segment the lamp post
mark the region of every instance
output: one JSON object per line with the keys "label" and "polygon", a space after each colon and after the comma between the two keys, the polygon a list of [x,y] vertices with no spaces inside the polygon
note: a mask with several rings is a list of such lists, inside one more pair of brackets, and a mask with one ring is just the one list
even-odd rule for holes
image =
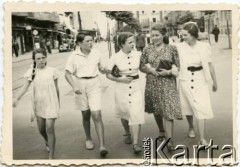
{"label": "lamp post", "polygon": [[[227,25],[227,33],[228,37],[229,49],[233,48],[232,47],[231,42],[230,31],[228,19],[227,17],[226,21]],[[230,17],[230,11],[227,11],[229,15]]]}
{"label": "lamp post", "polygon": [[111,44],[110,31],[108,19],[107,17],[107,35],[108,47],[109,55],[109,59],[112,55],[111,46]]}

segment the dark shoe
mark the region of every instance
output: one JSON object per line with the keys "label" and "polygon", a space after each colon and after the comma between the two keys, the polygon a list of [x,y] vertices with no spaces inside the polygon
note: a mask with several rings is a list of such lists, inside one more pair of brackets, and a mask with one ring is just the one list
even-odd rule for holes
{"label": "dark shoe", "polygon": [[135,154],[140,154],[138,153],[142,152],[142,149],[138,144],[134,144],[133,147],[133,149]]}
{"label": "dark shoe", "polygon": [[156,138],[160,141],[163,141],[165,138],[165,132],[159,132],[159,136]]}
{"label": "dark shoe", "polygon": [[127,134],[123,136],[126,136],[125,141],[126,144],[132,144],[132,139],[130,134]]}
{"label": "dark shoe", "polygon": [[102,157],[106,157],[106,156],[108,153],[107,149],[105,147],[101,147],[103,148],[100,148],[100,156]]}
{"label": "dark shoe", "polygon": [[175,151],[175,146],[174,146],[172,141],[169,141],[168,145],[167,146],[168,151],[171,152]]}

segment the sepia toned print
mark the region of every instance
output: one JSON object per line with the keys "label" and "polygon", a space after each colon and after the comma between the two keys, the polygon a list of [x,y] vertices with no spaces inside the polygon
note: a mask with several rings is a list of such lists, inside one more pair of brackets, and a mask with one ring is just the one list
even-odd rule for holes
{"label": "sepia toned print", "polygon": [[146,166],[161,164],[188,164],[192,165],[207,164],[237,164],[236,129],[236,106],[237,48],[237,36],[233,35],[238,30],[237,20],[239,16],[236,6],[223,4],[211,5],[188,4],[168,5],[135,5],[67,4],[61,3],[49,4],[23,3],[5,3],[5,21],[4,28],[5,36],[4,53],[5,99],[3,118],[2,162],[9,165],[31,164],[74,165],[87,164],[141,164]]}

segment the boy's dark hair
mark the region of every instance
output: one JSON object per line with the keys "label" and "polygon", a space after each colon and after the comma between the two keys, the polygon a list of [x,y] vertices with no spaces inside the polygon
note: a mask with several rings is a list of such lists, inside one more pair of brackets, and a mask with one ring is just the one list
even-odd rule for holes
{"label": "boy's dark hair", "polygon": [[86,36],[90,36],[93,37],[88,33],[87,33],[81,32],[83,33],[79,33],[76,38],[76,43],[80,42],[80,43],[84,41],[82,40],[84,40]]}

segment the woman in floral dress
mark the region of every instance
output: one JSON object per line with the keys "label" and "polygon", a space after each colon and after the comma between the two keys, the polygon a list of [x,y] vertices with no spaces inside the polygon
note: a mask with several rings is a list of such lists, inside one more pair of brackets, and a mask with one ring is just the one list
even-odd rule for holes
{"label": "woman in floral dress", "polygon": [[[173,46],[168,44],[166,35],[167,31],[166,26],[159,24],[152,26],[151,37],[153,44],[149,45],[143,52],[141,59],[141,63],[140,68],[142,72],[146,73],[145,103],[145,112],[149,113],[153,113],[160,132],[160,139],[164,138],[168,139],[173,137],[173,119],[182,119],[180,104],[176,83],[176,77],[178,73],[179,62],[177,49]],[[157,69],[161,61],[165,62],[170,65],[170,69]],[[171,152],[174,148],[172,139],[168,144],[168,148]],[[163,124],[164,124],[165,130],[164,132]]]}

